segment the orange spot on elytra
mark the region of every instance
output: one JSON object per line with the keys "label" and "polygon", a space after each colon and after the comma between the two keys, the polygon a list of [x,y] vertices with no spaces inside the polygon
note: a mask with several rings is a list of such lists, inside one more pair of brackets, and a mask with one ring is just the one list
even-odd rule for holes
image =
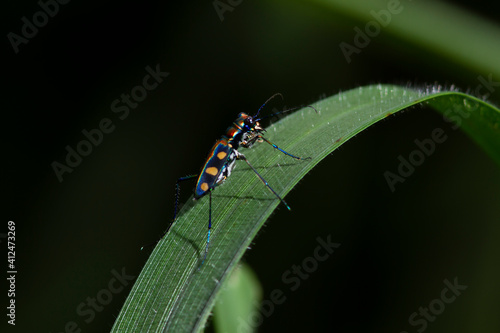
{"label": "orange spot on elytra", "polygon": [[207,168],[205,172],[211,175],[216,176],[218,172],[218,169],[215,167],[211,167]]}

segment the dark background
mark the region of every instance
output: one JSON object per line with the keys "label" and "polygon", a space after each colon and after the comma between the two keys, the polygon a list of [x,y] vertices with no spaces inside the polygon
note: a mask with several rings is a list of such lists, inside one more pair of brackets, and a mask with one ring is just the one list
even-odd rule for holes
{"label": "dark background", "polygon": [[[78,305],[107,287],[115,269],[137,277],[149,254],[139,248],[160,237],[172,214],[176,178],[198,171],[210,147],[239,112],[253,112],[273,93],[282,92],[285,106],[303,105],[355,87],[376,83],[394,83],[419,87],[437,82],[446,86],[453,84],[465,91],[478,85],[478,75],[445,58],[382,32],[348,65],[340,51],[339,42],[352,42],[354,27],[363,23],[302,1],[243,1],[221,22],[210,0],[184,3],[102,1],[97,4],[75,1],[59,7],[59,13],[15,54],[6,37],[3,41],[4,162],[4,227],[10,219],[16,222],[17,304],[16,327],[8,330],[63,332],[67,322],[74,321],[83,332],[109,332],[132,284],[113,296],[112,301],[88,323],[76,311]],[[244,258],[260,278],[266,299],[273,289],[283,289],[287,298],[260,327],[259,331],[326,331],[349,332],[417,330],[408,324],[408,316],[440,295],[446,279],[470,286],[427,328],[427,332],[474,332],[498,329],[500,308],[498,218],[500,176],[497,165],[461,131],[453,131],[440,115],[425,106],[417,106],[377,125],[351,140],[317,166],[286,198],[294,213],[280,209],[272,216]],[[449,138],[392,194],[382,175],[397,168],[399,155],[406,156],[415,149],[414,139],[425,139],[435,128],[442,127]],[[65,161],[67,144],[74,148],[84,137],[80,131],[95,129],[103,118],[111,118],[116,127],[60,184],[50,164]],[[293,292],[282,282],[282,273],[313,254],[317,237],[329,236],[342,246]],[[142,82],[146,66],[157,67],[170,74],[124,121],[111,111],[111,102]],[[35,0],[4,4],[1,31],[19,33],[23,16],[31,17],[40,8]],[[496,1],[454,2],[492,21],[500,22]],[[496,93],[489,100],[499,106],[500,94]]]}

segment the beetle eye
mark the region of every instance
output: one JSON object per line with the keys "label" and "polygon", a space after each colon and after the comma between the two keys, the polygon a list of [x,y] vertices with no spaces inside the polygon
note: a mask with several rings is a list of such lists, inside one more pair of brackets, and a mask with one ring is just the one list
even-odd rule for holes
{"label": "beetle eye", "polygon": [[244,120],[244,124],[249,127],[251,127],[253,124],[253,118],[251,117],[249,117]]}

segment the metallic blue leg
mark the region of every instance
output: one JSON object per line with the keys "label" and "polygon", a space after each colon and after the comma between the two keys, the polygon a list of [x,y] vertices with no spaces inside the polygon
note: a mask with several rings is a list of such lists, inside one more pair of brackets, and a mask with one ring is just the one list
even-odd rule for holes
{"label": "metallic blue leg", "polygon": [[237,159],[245,161],[269,190],[285,205],[288,210],[292,210],[291,209],[285,201],[285,200],[280,197],[268,183],[258,172],[250,163],[243,154],[239,153],[237,156]]}
{"label": "metallic blue leg", "polygon": [[[179,178],[176,183],[176,190],[175,199],[174,212],[172,222],[173,223],[176,219],[178,208],[180,193],[180,185],[179,183],[184,181],[193,179],[198,177],[198,175],[187,175],[189,176],[181,177]],[[167,230],[164,235],[168,232],[168,228]]]}
{"label": "metallic blue leg", "polygon": [[165,232],[162,235],[156,242],[153,242],[141,247],[141,251],[142,250],[146,247],[148,247],[156,244],[167,234],[173,223],[176,220],[178,208],[180,193],[180,187],[179,183],[183,181],[190,180],[195,178],[199,176],[197,175],[191,175],[183,177],[182,177],[177,180],[176,185],[175,201],[173,218]]}
{"label": "metallic blue leg", "polygon": [[303,160],[305,159],[291,154],[287,152],[280,148],[276,145],[265,138],[261,136],[259,136],[259,139],[261,139],[268,143],[269,144],[274,148],[278,150],[286,155],[299,160]]}
{"label": "metallic blue leg", "polygon": [[209,248],[210,236],[211,230],[212,212],[212,190],[214,189],[210,189],[209,196],[209,219],[208,230],[206,246],[204,257],[202,262],[201,264],[202,266],[207,257],[208,252]]}

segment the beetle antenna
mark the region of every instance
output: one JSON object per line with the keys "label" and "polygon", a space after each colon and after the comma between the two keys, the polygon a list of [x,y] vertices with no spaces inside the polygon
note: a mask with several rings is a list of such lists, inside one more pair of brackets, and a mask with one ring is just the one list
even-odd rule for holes
{"label": "beetle antenna", "polygon": [[258,110],[257,113],[252,117],[254,118],[258,116],[260,112],[268,102],[269,102],[274,98],[277,96],[280,96],[284,101],[284,98],[282,94],[280,93],[276,93],[273,95],[267,100],[266,101]]}
{"label": "beetle antenna", "polygon": [[[285,110],[268,115],[265,116],[261,118],[254,120],[255,121],[260,121],[264,119],[272,117],[276,115],[288,112],[291,112],[299,109],[304,107],[304,106],[300,106],[298,107],[297,107]],[[315,112],[319,114],[319,113],[316,108],[313,107],[313,106],[307,105],[309,106],[305,106],[305,107],[312,108]]]}

